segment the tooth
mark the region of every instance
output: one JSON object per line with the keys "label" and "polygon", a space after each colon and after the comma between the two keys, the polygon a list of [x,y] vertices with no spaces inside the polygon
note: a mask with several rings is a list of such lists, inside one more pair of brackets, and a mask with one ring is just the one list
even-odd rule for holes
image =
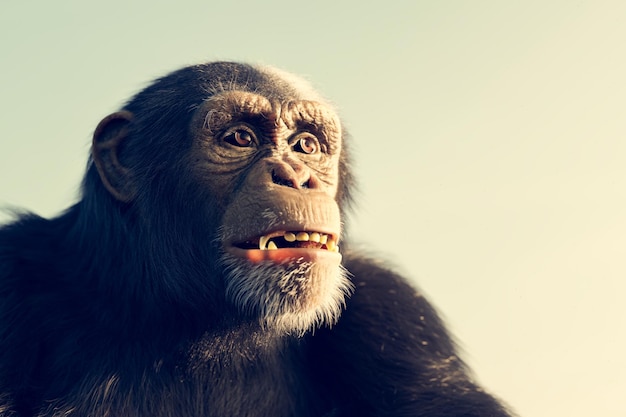
{"label": "tooth", "polygon": [[339,246],[337,245],[336,247],[335,245],[334,252],[337,252],[338,254],[339,250]]}
{"label": "tooth", "polygon": [[320,234],[318,232],[314,232],[310,234],[310,241],[314,242],[319,243],[321,238]]}
{"label": "tooth", "polygon": [[320,240],[319,243],[324,244],[326,244],[328,239],[328,235],[323,234],[320,236]]}
{"label": "tooth", "polygon": [[309,241],[309,234],[306,232],[300,232],[296,235],[296,239],[299,241]]}
{"label": "tooth", "polygon": [[288,232],[284,234],[284,239],[288,242],[293,242],[296,240],[296,236],[294,233]]}
{"label": "tooth", "polygon": [[266,250],[266,245],[269,239],[269,237],[267,236],[261,236],[259,240],[259,249],[262,250]]}
{"label": "tooth", "polygon": [[274,250],[278,249],[278,248],[274,242],[273,241],[269,241],[268,245],[267,246],[268,250]]}
{"label": "tooth", "polygon": [[330,251],[335,251],[336,246],[337,246],[334,240],[333,239],[329,239],[326,244],[327,249]]}

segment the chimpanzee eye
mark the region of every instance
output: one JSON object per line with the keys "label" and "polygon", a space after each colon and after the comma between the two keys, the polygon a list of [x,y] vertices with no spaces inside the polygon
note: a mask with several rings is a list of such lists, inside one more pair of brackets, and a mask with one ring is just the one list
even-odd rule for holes
{"label": "chimpanzee eye", "polygon": [[319,142],[314,136],[310,135],[306,135],[299,138],[296,143],[294,147],[295,150],[301,152],[308,154],[314,154],[320,151],[320,147]]}
{"label": "chimpanzee eye", "polygon": [[245,129],[236,129],[225,134],[223,138],[224,141],[238,147],[248,147],[252,145],[253,141],[253,134],[249,131]]}

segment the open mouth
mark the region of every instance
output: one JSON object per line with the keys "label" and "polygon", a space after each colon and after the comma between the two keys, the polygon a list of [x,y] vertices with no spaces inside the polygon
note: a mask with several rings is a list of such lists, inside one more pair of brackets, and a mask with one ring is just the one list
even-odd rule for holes
{"label": "open mouth", "polygon": [[249,250],[262,250],[269,251],[287,248],[314,249],[325,250],[332,252],[339,252],[339,248],[337,244],[337,240],[333,235],[315,231],[284,231],[280,232],[275,232],[257,237],[243,242],[235,243],[234,246],[240,249]]}

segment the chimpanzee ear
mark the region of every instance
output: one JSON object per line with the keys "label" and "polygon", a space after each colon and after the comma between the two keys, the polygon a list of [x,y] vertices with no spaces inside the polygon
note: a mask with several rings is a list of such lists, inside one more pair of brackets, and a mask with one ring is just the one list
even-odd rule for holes
{"label": "chimpanzee ear", "polygon": [[92,144],[92,152],[93,160],[105,188],[117,199],[123,202],[130,202],[135,196],[135,188],[131,176],[131,171],[121,163],[121,154],[124,142],[128,136],[129,126],[132,120],[132,113],[125,111],[119,111],[106,117],[100,122],[95,131]]}

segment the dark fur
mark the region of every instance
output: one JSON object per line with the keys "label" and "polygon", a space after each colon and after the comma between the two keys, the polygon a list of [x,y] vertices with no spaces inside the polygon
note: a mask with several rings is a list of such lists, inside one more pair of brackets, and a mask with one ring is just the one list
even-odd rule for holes
{"label": "dark fur", "polygon": [[[50,221],[30,214],[0,229],[0,411],[2,416],[363,416],[508,416],[503,407],[473,383],[439,318],[428,302],[399,275],[375,261],[343,249],[344,266],[351,272],[356,289],[336,327],[325,327],[303,336],[277,336],[238,316],[224,298],[223,283],[205,278],[220,275],[214,256],[220,208],[218,201],[207,214],[206,199],[191,180],[185,180],[181,154],[192,145],[187,129],[193,110],[217,88],[253,88],[267,96],[290,96],[290,85],[245,65],[220,63],[182,69],[152,84],[124,107],[136,116],[134,134],[141,135],[127,151],[124,163],[137,172],[137,182],[143,185],[133,205],[116,202],[103,186],[93,164],[89,165],[80,202]],[[352,183],[345,149],[340,165],[343,174],[338,198],[342,207],[348,205]],[[197,229],[214,231],[206,236],[192,233]],[[140,213],[151,213],[148,222]]]}

